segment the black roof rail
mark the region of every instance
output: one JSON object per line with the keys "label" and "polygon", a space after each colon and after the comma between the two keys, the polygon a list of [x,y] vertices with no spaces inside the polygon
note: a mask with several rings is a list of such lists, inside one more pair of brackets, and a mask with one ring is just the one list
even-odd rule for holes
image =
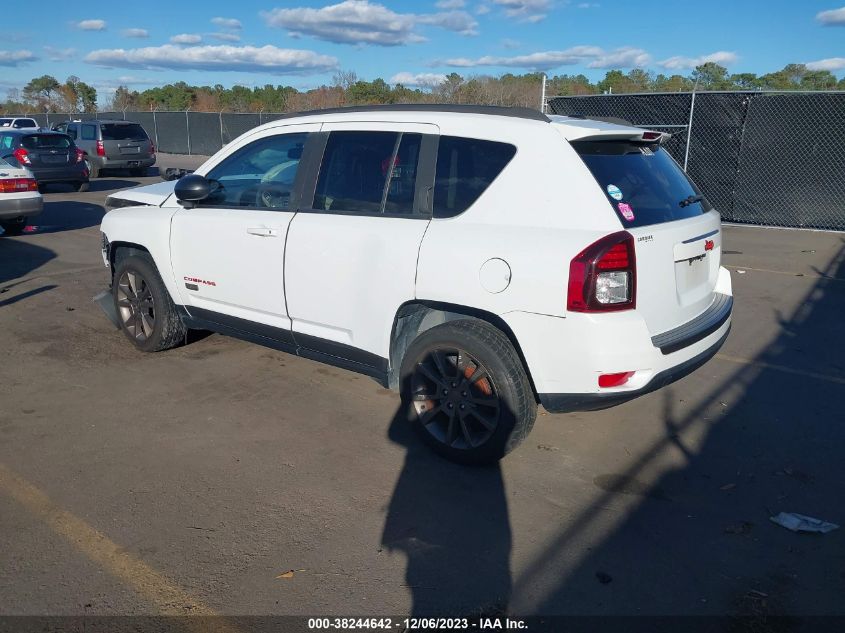
{"label": "black roof rail", "polygon": [[375,105],[340,107],[291,113],[279,117],[275,120],[306,116],[315,116],[329,114],[376,112],[444,112],[491,115],[511,117],[534,120],[545,122],[550,122],[549,118],[540,111],[524,107],[514,107],[475,105],[441,104],[389,104],[385,105]]}

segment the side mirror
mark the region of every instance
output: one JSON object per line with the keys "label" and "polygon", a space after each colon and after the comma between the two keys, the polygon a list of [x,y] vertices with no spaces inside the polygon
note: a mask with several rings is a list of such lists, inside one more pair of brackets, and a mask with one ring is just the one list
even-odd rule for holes
{"label": "side mirror", "polygon": [[196,205],[196,203],[203,200],[209,196],[212,190],[211,183],[203,176],[196,174],[189,174],[180,178],[177,182],[174,188],[174,194],[179,201],[188,204],[183,204],[186,208],[190,208]]}

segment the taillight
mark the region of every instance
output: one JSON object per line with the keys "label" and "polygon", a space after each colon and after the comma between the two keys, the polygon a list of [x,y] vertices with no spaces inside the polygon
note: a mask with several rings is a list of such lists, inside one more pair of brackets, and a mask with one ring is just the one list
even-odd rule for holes
{"label": "taillight", "polygon": [[594,312],[615,311],[635,308],[636,299],[636,267],[634,241],[633,236],[625,230],[604,237],[587,247],[571,261],[568,284],[567,310],[578,312]]}
{"label": "taillight", "polygon": [[632,371],[625,371],[627,372],[622,372],[607,374],[601,374],[598,378],[598,387],[605,388],[621,386],[627,383],[629,379],[636,373]]}
{"label": "taillight", "polygon": [[38,189],[37,180],[30,178],[15,178],[11,179],[4,179],[0,180],[0,193],[17,193],[31,191],[37,191]]}
{"label": "taillight", "polygon": [[18,148],[13,151],[13,154],[19,163],[24,164],[31,164],[31,161],[28,155],[28,151],[23,148]]}
{"label": "taillight", "polygon": [[155,146],[152,142],[150,145],[150,152],[153,156],[155,154],[156,150]]}
{"label": "taillight", "polygon": [[96,152],[98,156],[105,156],[105,152],[103,143],[101,140],[97,140],[99,141],[96,141]]}
{"label": "taillight", "polygon": [[76,154],[76,163],[81,163],[84,159],[84,153],[80,148],[76,148],[75,150]]}

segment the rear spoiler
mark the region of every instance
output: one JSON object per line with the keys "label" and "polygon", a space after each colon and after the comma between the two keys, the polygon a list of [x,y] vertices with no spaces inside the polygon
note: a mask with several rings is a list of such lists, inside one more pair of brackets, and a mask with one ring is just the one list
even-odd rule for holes
{"label": "rear spoiler", "polygon": [[594,134],[588,134],[571,140],[576,141],[581,141],[626,140],[634,142],[662,143],[671,138],[671,134],[652,130],[642,130],[638,129],[637,131],[604,131]]}

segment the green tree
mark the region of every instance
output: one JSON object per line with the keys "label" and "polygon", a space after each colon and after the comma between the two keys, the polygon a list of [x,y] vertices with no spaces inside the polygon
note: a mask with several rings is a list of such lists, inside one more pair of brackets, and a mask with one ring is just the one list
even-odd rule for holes
{"label": "green tree", "polygon": [[691,74],[691,78],[699,90],[724,90],[729,89],[731,85],[728,76],[728,72],[726,68],[714,62],[708,62],[696,67]]}
{"label": "green tree", "polygon": [[40,110],[48,111],[54,108],[54,100],[60,87],[59,82],[52,76],[48,75],[44,75],[40,77],[32,79],[23,89],[23,96],[24,100],[34,105]]}

